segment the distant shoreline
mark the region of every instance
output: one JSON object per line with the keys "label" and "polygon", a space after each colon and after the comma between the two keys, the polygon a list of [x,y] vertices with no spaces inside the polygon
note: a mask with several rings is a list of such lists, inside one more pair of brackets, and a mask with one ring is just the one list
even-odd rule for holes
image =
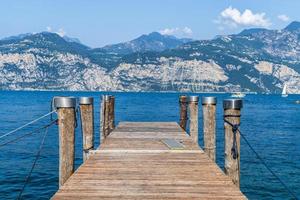
{"label": "distant shoreline", "polygon": [[[30,90],[0,90],[0,92],[4,92],[2,91],[9,92],[86,92],[86,93],[90,92],[109,93],[173,93],[192,94],[229,94],[236,93],[236,91],[228,92],[219,92],[215,91],[207,92],[193,92],[175,91],[105,91],[87,90],[47,90],[39,89],[35,90],[34,89]],[[242,92],[242,93],[247,94],[251,94],[270,95],[282,95],[279,93],[269,93],[251,92]],[[300,94],[288,94],[291,95],[300,95]]]}

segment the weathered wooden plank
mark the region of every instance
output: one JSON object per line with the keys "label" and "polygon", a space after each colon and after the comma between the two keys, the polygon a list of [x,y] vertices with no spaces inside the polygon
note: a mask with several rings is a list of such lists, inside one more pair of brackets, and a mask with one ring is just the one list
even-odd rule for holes
{"label": "weathered wooden plank", "polygon": [[[133,138],[135,139],[129,138],[114,138],[108,137],[101,147],[102,150],[130,150],[128,149],[137,150],[141,150],[145,149],[150,150],[167,150],[170,148],[165,144],[163,143],[163,139],[143,138]],[[183,145],[186,150],[199,150],[199,148],[190,140],[185,138],[183,139],[178,138],[180,139],[176,140],[178,141]],[[169,137],[164,137],[167,138]]]}
{"label": "weathered wooden plank", "polygon": [[114,131],[110,136],[110,138],[127,138],[136,139],[136,138],[161,139],[171,138],[176,139],[187,139],[183,132],[166,131],[162,132],[156,132],[144,131],[128,132],[124,132]]}
{"label": "weathered wooden plank", "polygon": [[[110,134],[97,150],[92,151],[88,159],[69,179],[64,185],[55,195],[52,199],[247,199],[240,191],[215,163],[211,161],[205,153],[197,145],[180,127],[177,123],[170,122],[156,123],[143,122],[137,123],[123,122]],[[185,148],[178,150],[171,149],[161,141],[165,138],[170,139],[174,139],[182,144]]]}

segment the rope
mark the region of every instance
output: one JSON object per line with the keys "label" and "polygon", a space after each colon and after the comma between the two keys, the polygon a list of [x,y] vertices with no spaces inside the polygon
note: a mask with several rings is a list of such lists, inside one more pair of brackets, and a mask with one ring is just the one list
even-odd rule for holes
{"label": "rope", "polygon": [[74,118],[75,128],[77,128],[78,127],[77,116],[79,112],[79,106],[78,108],[74,108],[74,114],[75,120]]}
{"label": "rope", "polygon": [[[234,153],[235,150],[237,150],[237,146],[235,146],[236,140],[236,133],[239,132],[239,133],[249,147],[254,153],[256,156],[269,172],[279,181],[293,198],[295,198],[295,200],[299,200],[299,198],[295,195],[293,191],[291,191],[287,185],[280,179],[280,177],[275,174],[275,173],[266,163],[259,155],[254,149],[251,145],[249,141],[247,139],[241,132],[239,129],[240,124],[233,124],[226,120],[225,118],[228,117],[240,117],[240,115],[224,115],[224,122],[228,124],[232,127],[232,130],[234,134],[233,142],[233,146],[231,150],[232,153]],[[235,160],[234,156],[234,154],[233,157]],[[237,151],[235,152],[237,153]]]}
{"label": "rope", "polygon": [[[54,105],[54,101],[55,97],[53,97],[50,105],[50,112],[54,111],[55,110],[56,110],[53,105]],[[53,115],[52,114],[54,113],[51,113],[50,116],[50,121],[54,120],[53,119]]]}
{"label": "rope", "polygon": [[227,120],[225,118],[228,117],[240,117],[240,115],[224,115],[224,120],[224,122],[228,124],[232,127],[233,137],[233,145],[231,149],[231,154],[233,158],[233,159],[237,159],[239,156],[238,152],[237,141],[236,137],[237,133],[239,130],[240,123],[238,124],[233,124]]}
{"label": "rope", "polygon": [[27,136],[34,135],[32,134],[37,133],[44,129],[49,127],[57,122],[57,120],[53,120],[52,122],[42,127],[36,129],[21,136],[11,140],[4,143],[0,144],[0,148],[6,145],[17,141]]}
{"label": "rope", "polygon": [[2,139],[2,138],[14,133],[21,129],[26,127],[46,117],[50,115],[55,112],[57,111],[55,110],[52,111],[40,117],[25,124],[11,131],[0,136],[0,139]]}
{"label": "rope", "polygon": [[38,159],[39,159],[43,145],[44,145],[45,139],[48,132],[48,127],[49,127],[48,125],[45,129],[45,132],[43,137],[41,141],[39,149],[37,153],[34,161],[28,175],[27,176],[25,180],[25,182],[19,194],[17,199],[21,199],[22,195],[23,192],[26,186],[29,181],[29,177],[30,178],[34,168],[36,164]]}
{"label": "rope", "polygon": [[84,154],[85,153],[89,153],[90,151],[91,150],[95,147],[93,146],[89,147],[91,148],[83,149]]}
{"label": "rope", "polygon": [[213,147],[204,147],[204,150],[208,149],[206,150],[212,150],[216,149],[216,146],[211,146]]}
{"label": "rope", "polygon": [[259,155],[250,144],[249,142],[243,134],[238,130],[238,131],[249,147],[254,153],[256,156],[261,162],[270,173],[281,183],[291,196],[295,198],[295,200],[299,200],[299,198],[295,195],[293,191],[291,191],[287,185],[281,180],[279,176],[277,176],[273,170],[269,167]]}

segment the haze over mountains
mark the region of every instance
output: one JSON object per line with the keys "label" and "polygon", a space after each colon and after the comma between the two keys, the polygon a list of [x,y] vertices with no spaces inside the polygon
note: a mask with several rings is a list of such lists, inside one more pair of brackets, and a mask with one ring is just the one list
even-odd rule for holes
{"label": "haze over mountains", "polygon": [[238,34],[225,36],[219,36],[212,40],[206,40],[194,41],[190,39],[182,39],[154,32],[147,35],[143,35],[129,42],[110,45],[100,48],[91,48],[84,45],[77,39],[66,37],[61,37],[57,34],[46,32],[34,34],[25,34],[11,37],[0,40],[0,89],[5,90],[100,90],[127,91],[181,91],[204,92],[222,92],[247,91],[269,93],[280,93],[285,82],[288,86],[288,93],[300,93],[300,22],[293,22],[282,30],[254,29],[247,29]]}

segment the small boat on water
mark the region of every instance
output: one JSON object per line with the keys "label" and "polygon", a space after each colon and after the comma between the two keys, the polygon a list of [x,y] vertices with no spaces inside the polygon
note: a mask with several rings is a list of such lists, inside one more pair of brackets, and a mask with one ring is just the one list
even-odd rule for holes
{"label": "small boat on water", "polygon": [[295,102],[296,104],[300,104],[300,100],[296,100]]}
{"label": "small boat on water", "polygon": [[287,91],[287,84],[284,84],[283,90],[282,91],[282,95],[281,96],[283,97],[287,97],[288,96]]}
{"label": "small boat on water", "polygon": [[231,97],[236,98],[243,98],[247,95],[244,93],[240,92],[236,92],[232,94]]}

